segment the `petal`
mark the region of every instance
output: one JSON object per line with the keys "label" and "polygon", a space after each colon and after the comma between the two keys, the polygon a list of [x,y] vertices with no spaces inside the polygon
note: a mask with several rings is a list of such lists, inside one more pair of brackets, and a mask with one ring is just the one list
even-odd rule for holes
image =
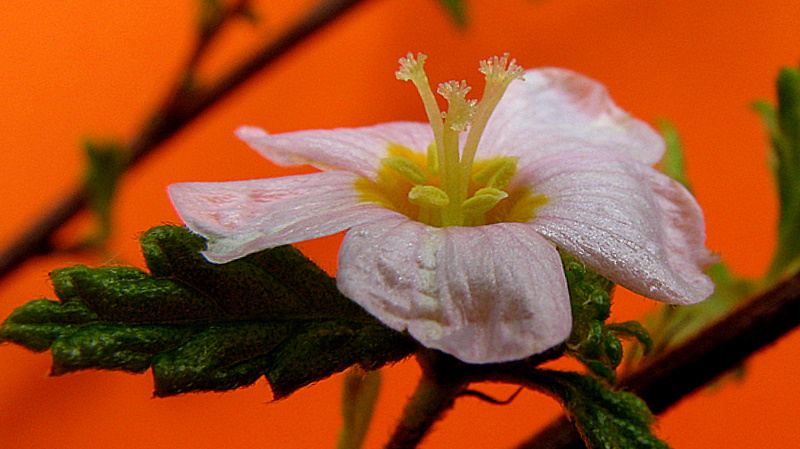
{"label": "petal", "polygon": [[419,152],[425,153],[433,138],[430,126],[422,123],[408,122],[392,122],[369,127],[355,128],[343,128],[331,130],[314,130],[277,134],[269,134],[260,128],[245,126],[236,129],[236,135],[274,163],[281,165],[297,165],[308,164],[324,170],[335,168],[348,170],[374,180],[381,160],[387,156],[387,148],[392,144],[398,144]]}
{"label": "petal", "polygon": [[692,279],[700,287],[709,289],[709,296],[714,288],[709,278],[705,276],[696,276],[698,268],[706,268],[719,261],[718,255],[713,253],[705,247],[706,236],[705,232],[704,219],[700,206],[688,190],[675,180],[655,170],[649,170],[645,173],[656,196],[657,203],[662,213],[662,226],[665,231],[665,238],[671,266],[686,279]]}
{"label": "petal", "polygon": [[406,331],[425,346],[441,350],[468,363],[494,363],[521,359],[546,350],[564,341],[571,332],[570,303],[562,264],[555,248],[524,223],[504,223],[487,226],[435,228],[405,219],[393,219],[357,227],[347,233],[340,254],[337,282],[340,290],[388,326],[399,331]]}
{"label": "petal", "polygon": [[270,179],[235,182],[205,183],[182,183],[169,185],[169,194],[174,206],[183,220],[191,230],[209,239],[208,248],[204,253],[208,260],[218,263],[224,263],[264,249],[333,234],[357,225],[398,214],[371,203],[360,202],[354,185],[357,175],[343,171],[335,171]]}
{"label": "petal", "polygon": [[612,153],[590,155],[581,153],[554,157],[538,161],[522,170],[515,181],[546,197],[548,201],[537,209],[530,223],[544,236],[609,279],[639,294],[667,303],[689,304],[704,301],[714,290],[713,282],[701,272],[711,260],[703,245],[704,235],[702,216],[696,202],[687,192],[652,169]]}
{"label": "petal", "polygon": [[525,163],[561,152],[567,149],[589,151],[597,150],[618,152],[647,165],[653,165],[661,159],[665,148],[663,140],[648,124],[634,118],[614,104],[603,84],[569,70],[553,68],[526,71],[524,81],[513,81],[491,117],[477,153],[484,159],[499,155],[518,156]]}

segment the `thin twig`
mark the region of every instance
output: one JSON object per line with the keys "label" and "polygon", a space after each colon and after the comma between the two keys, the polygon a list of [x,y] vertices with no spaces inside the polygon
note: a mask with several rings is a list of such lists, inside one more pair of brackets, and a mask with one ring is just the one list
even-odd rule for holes
{"label": "thin twig", "polygon": [[[270,65],[317,31],[323,28],[364,0],[323,0],[304,17],[276,38],[261,47],[212,85],[205,88],[196,88],[189,83],[197,62],[222,23],[210,26],[211,36],[208,31],[202,34],[190,56],[187,67],[155,112],[128,146],[129,158],[124,170],[133,167],[180,130],[257,73]],[[80,182],[48,211],[21,233],[17,239],[0,253],[0,279],[4,278],[32,257],[49,254],[56,250],[51,240],[54,233],[86,207],[89,189]],[[237,2],[227,11],[231,12],[247,2]]]}
{"label": "thin twig", "polygon": [[[680,400],[728,371],[742,364],[750,355],[774,342],[800,324],[800,272],[750,300],[744,305],[697,335],[665,353],[624,378],[620,383],[620,388],[633,392],[646,401],[654,413],[660,414]],[[528,440],[519,445],[516,449],[578,449],[585,448],[573,425],[562,417]]]}

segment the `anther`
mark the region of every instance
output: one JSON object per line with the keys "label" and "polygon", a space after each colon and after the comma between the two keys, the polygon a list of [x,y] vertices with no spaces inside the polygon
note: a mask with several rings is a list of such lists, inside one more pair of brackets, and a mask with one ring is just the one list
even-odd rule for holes
{"label": "anther", "polygon": [[411,203],[419,206],[437,208],[442,208],[448,205],[450,200],[447,194],[442,190],[434,186],[428,185],[417,185],[409,191],[408,198]]}
{"label": "anther", "polygon": [[473,180],[477,183],[486,187],[490,187],[498,189],[505,189],[511,181],[516,173],[517,169],[518,157],[504,157],[495,160],[472,176]]}
{"label": "anther", "polygon": [[504,191],[493,188],[482,188],[477,191],[474,196],[468,199],[462,203],[461,208],[464,213],[468,215],[475,216],[484,214],[493,208],[503,199],[507,198],[508,194]]}
{"label": "anther", "polygon": [[393,169],[410,182],[416,185],[423,184],[428,181],[428,176],[422,168],[410,160],[403,157],[394,156],[382,159],[382,163]]}

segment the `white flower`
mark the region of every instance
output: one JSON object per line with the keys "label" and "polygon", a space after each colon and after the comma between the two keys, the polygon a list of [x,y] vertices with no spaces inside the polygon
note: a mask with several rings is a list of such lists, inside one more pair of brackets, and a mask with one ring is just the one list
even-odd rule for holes
{"label": "white flower", "polygon": [[440,112],[423,69],[424,55],[402,59],[398,78],[414,82],[422,96],[431,124],[398,122],[353,129],[313,130],[271,135],[255,127],[241,127],[236,134],[269,159],[281,165],[309,164],[325,171],[308,175],[225,183],[185,183],[169,186],[170,199],[189,228],[209,239],[206,256],[211,262],[224,263],[257,251],[349,230],[340,251],[337,280],[340,290],[388,326],[408,333],[425,346],[441,350],[469,363],[492,363],[522,359],[564,342],[571,330],[570,303],[558,246],[609,279],[637,293],[666,303],[689,304],[705,300],[713,291],[713,283],[700,271],[714,260],[704,245],[704,224],[698,204],[682,186],[651,167],[664,154],[664,141],[647,125],[617,108],[599,83],[564,69],[548,68],[524,72],[505,56],[484,61],[481,68],[488,81],[481,103],[465,99],[469,88],[462,82],[443,83],[437,91],[450,103],[447,113]]}

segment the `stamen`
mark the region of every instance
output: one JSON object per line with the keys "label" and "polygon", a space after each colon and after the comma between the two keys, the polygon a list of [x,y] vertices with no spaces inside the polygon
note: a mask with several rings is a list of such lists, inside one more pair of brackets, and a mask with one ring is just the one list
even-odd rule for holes
{"label": "stamen", "polygon": [[436,142],[432,142],[427,149],[427,158],[426,163],[427,169],[430,174],[434,176],[439,176],[439,162],[438,153],[436,145]]}
{"label": "stamen", "polygon": [[409,201],[413,204],[424,207],[438,208],[442,208],[448,205],[450,201],[448,195],[442,190],[434,186],[426,185],[425,186],[417,185],[409,191],[408,195]]}
{"label": "stamen", "polygon": [[492,113],[499,102],[508,86],[513,80],[522,79],[524,71],[522,67],[518,66],[513,58],[509,62],[509,54],[505,53],[502,57],[493,57],[480,63],[480,71],[486,76],[486,87],[482,98],[477,108],[462,154],[462,171],[470,173],[476,151],[482,135]]}
{"label": "stamen", "polygon": [[518,157],[503,157],[495,160],[474,175],[473,180],[477,183],[484,186],[499,189],[505,189],[511,181],[517,170]]}
{"label": "stamen", "polygon": [[461,206],[464,213],[471,216],[475,216],[484,214],[493,208],[502,200],[508,197],[508,194],[504,191],[493,188],[482,188],[477,191],[474,196],[463,202]]}
{"label": "stamen", "polygon": [[421,98],[433,132],[439,161],[445,160],[444,155],[444,126],[441,113],[423,67],[427,56],[421,53],[417,54],[416,59],[410,51],[406,57],[399,59],[400,66],[399,70],[395,73],[398,79],[406,81],[412,81],[417,89]]}
{"label": "stamen", "polygon": [[472,88],[466,85],[466,81],[450,81],[439,85],[437,92],[448,101],[448,111],[442,115],[445,119],[445,126],[455,131],[459,132],[463,131],[467,128],[474,117],[476,108],[477,100],[467,100],[466,95]]}
{"label": "stamen", "polygon": [[382,159],[382,162],[403,176],[407,180],[416,185],[423,184],[428,181],[428,174],[420,167],[410,160],[403,157],[394,156]]}

